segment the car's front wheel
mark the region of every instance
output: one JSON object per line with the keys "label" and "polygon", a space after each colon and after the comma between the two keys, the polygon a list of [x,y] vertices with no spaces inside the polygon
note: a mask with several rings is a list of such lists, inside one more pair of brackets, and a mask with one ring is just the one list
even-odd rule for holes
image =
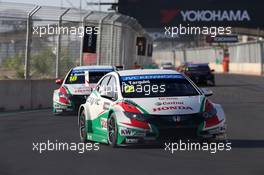
{"label": "car's front wheel", "polygon": [[87,136],[86,123],[86,119],[84,110],[83,110],[80,115],[79,118],[80,116],[79,123],[79,129],[81,142],[86,143],[87,141]]}
{"label": "car's front wheel", "polygon": [[108,119],[107,121],[108,137],[108,142],[110,146],[115,147],[117,146],[117,129],[116,118],[114,114],[112,113]]}

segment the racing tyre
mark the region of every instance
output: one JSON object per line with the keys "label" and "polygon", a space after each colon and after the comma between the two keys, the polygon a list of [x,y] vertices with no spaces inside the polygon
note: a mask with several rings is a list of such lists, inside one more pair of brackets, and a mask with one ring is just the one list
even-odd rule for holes
{"label": "racing tyre", "polygon": [[86,119],[84,109],[81,113],[79,121],[79,129],[81,142],[86,143],[87,141],[87,136],[86,123]]}
{"label": "racing tyre", "polygon": [[116,118],[114,114],[112,113],[108,119],[107,122],[108,138],[108,142],[110,146],[115,147],[117,146],[117,131],[118,131],[116,122]]}

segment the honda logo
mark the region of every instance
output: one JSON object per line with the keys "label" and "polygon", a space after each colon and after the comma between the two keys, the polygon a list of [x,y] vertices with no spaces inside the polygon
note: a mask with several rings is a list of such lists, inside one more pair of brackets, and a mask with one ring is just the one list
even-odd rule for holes
{"label": "honda logo", "polygon": [[174,122],[180,122],[181,118],[180,116],[173,116],[172,118]]}

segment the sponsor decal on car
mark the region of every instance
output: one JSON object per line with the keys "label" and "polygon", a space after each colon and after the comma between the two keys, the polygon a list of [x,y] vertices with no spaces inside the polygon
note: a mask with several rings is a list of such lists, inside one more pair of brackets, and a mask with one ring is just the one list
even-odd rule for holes
{"label": "sponsor decal on car", "polygon": [[99,103],[100,99],[98,98],[94,98],[90,96],[89,97],[87,100],[88,103],[90,103],[90,105],[96,104],[99,105]]}
{"label": "sponsor decal on car", "polygon": [[163,104],[160,102],[156,102],[155,105],[157,106],[161,106]]}
{"label": "sponsor decal on car", "polygon": [[139,140],[134,138],[133,139],[129,138],[126,138],[125,142],[128,143],[138,143]]}
{"label": "sponsor decal on car", "polygon": [[161,107],[153,108],[153,112],[165,111],[170,110],[193,110],[193,108],[189,106],[163,106]]}
{"label": "sponsor decal on car", "polygon": [[184,76],[180,74],[151,74],[147,75],[141,75],[127,76],[123,76],[120,78],[124,81],[135,80],[144,80],[159,79],[184,79]]}
{"label": "sponsor decal on car", "polygon": [[174,122],[180,122],[181,121],[181,117],[179,116],[173,116],[172,118]]}
{"label": "sponsor decal on car", "polygon": [[77,89],[73,91],[75,92],[73,93],[85,93],[85,94],[90,92],[90,89]]}
{"label": "sponsor decal on car", "polygon": [[104,129],[107,129],[107,119],[105,118],[101,118],[100,123],[101,123],[101,127]]}
{"label": "sponsor decal on car", "polygon": [[110,107],[110,103],[108,102],[104,102],[103,107],[104,110],[108,110]]}
{"label": "sponsor decal on car", "polygon": [[167,105],[183,105],[184,103],[185,102],[173,101],[166,101],[164,102],[156,102],[155,104],[156,106]]}
{"label": "sponsor decal on car", "polygon": [[130,129],[129,128],[125,128],[121,127],[119,131],[120,131],[120,135],[123,136],[134,136],[134,132]]}
{"label": "sponsor decal on car", "polygon": [[157,99],[162,100],[178,100],[178,98],[176,97],[160,97]]}

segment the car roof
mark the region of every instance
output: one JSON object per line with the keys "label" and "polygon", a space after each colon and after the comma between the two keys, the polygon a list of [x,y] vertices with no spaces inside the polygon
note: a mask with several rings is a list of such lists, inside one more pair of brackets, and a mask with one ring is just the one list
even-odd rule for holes
{"label": "car roof", "polygon": [[72,69],[74,70],[87,69],[90,70],[88,69],[97,70],[103,70],[107,69],[114,70],[115,69],[114,66],[104,65],[91,65],[87,66],[79,66]]}
{"label": "car roof", "polygon": [[117,71],[120,76],[125,76],[136,75],[140,75],[155,74],[180,74],[179,72],[172,70],[156,69],[134,69],[130,70],[125,70]]}

